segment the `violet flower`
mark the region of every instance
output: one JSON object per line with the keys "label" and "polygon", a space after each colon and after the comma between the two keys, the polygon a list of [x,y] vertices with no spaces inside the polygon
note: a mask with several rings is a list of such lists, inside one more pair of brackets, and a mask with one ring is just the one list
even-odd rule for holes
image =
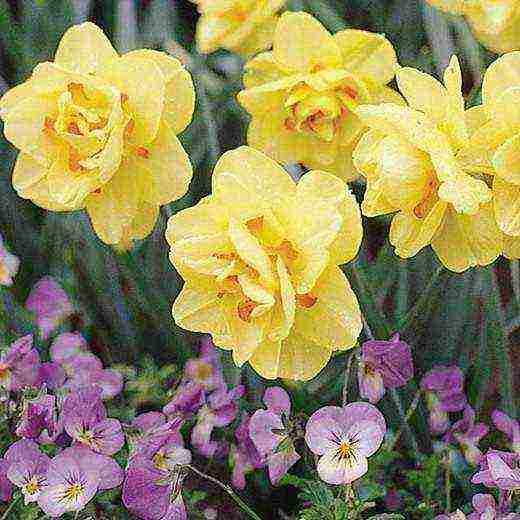
{"label": "violet flower", "polygon": [[222,367],[220,361],[220,355],[209,336],[201,341],[200,352],[200,357],[188,360],[184,369],[184,375],[187,380],[198,384],[203,387],[204,391],[209,392],[226,387],[222,371]]}
{"label": "violet flower", "polygon": [[205,392],[204,388],[199,382],[189,381],[188,382],[181,384],[176,390],[172,399],[163,409],[164,414],[168,416],[174,416],[179,415],[187,418],[198,412],[205,402]]}
{"label": "violet flower", "polygon": [[314,412],[307,423],[305,437],[305,441],[312,452],[320,457],[317,468],[320,478],[330,484],[348,484],[362,477],[368,471],[368,458],[378,450],[382,443],[386,430],[386,423],[383,416],[376,407],[367,403],[352,403],[344,407],[326,406]]}
{"label": "violet flower", "polygon": [[56,402],[56,398],[54,395],[42,394],[31,400],[24,401],[20,420],[16,429],[16,433],[18,436],[30,439],[39,439],[43,432],[46,431],[46,439],[55,439],[62,429],[57,419]]}
{"label": "violet flower", "polygon": [[62,324],[73,312],[73,307],[67,295],[56,280],[50,277],[45,277],[38,281],[31,291],[26,302],[27,309],[36,313],[37,324],[39,328],[41,336],[44,340],[48,338],[54,330]]}
{"label": "violet flower", "polygon": [[250,419],[250,435],[253,442],[260,453],[267,458],[268,471],[271,483],[275,486],[279,481],[300,458],[300,455],[296,452],[292,438],[292,426],[289,420],[290,418],[291,405],[289,396],[285,390],[279,387],[270,387],[265,391],[263,400],[267,410],[257,410]]}
{"label": "violet flower", "polygon": [[475,413],[472,407],[467,405],[464,411],[463,418],[452,425],[450,429],[443,438],[444,442],[455,444],[459,444],[464,455],[467,461],[472,464],[477,465],[480,460],[482,453],[478,446],[478,444],[483,437],[486,436],[489,430],[488,426],[483,423],[479,423],[475,424]]}
{"label": "violet flower", "polygon": [[373,340],[363,343],[361,351],[361,361],[358,368],[358,380],[360,395],[363,399],[367,399],[373,404],[378,402],[384,395],[387,389],[391,389],[403,386],[413,377],[414,370],[410,346],[399,339],[399,334],[395,334],[390,341]]}
{"label": "violet flower", "polygon": [[101,399],[101,390],[96,387],[85,387],[74,392],[67,397],[63,406],[63,419],[65,431],[75,441],[88,447],[94,452],[110,456],[118,452],[124,444],[124,436],[121,424],[117,419],[109,419]]}
{"label": "violet flower", "polygon": [[244,394],[244,387],[240,385],[229,391],[225,388],[217,390],[210,395],[207,404],[201,407],[197,416],[197,421],[192,431],[191,442],[200,454],[211,458],[216,452],[219,445],[216,441],[211,440],[212,431],[216,427],[223,427],[232,423],[237,416],[239,408],[236,401]]}
{"label": "violet flower", "polygon": [[84,337],[78,332],[66,332],[57,336],[53,341],[50,348],[50,355],[52,360],[57,363],[62,364],[66,363],[66,360],[76,355],[88,352],[88,346]]}
{"label": "violet flower", "polygon": [[123,480],[124,473],[114,460],[103,455],[95,453],[84,446],[76,446],[66,449],[60,453],[50,462],[47,473],[47,486],[42,489],[37,503],[45,513],[51,516],[59,516],[67,512],[81,511],[99,491],[111,489],[120,485]]}
{"label": "violet flower", "polygon": [[4,458],[0,458],[0,502],[6,502],[10,501],[12,497],[13,487],[12,483],[7,477],[7,472],[10,464]]}
{"label": "violet flower", "polygon": [[512,451],[520,454],[520,422],[511,418],[505,413],[495,409],[492,413],[492,420],[496,428],[505,434],[508,438],[511,445]]}
{"label": "violet flower", "polygon": [[33,347],[33,335],[26,335],[11,344],[9,350],[0,357],[0,387],[4,387],[7,391],[19,391],[26,387],[38,387],[39,379],[40,360],[38,352]]}
{"label": "violet flower", "polygon": [[486,455],[481,458],[479,471],[472,477],[472,483],[477,484],[481,483],[488,487],[496,487],[502,490],[520,490],[520,455],[515,453],[506,452],[495,450],[490,450]]}
{"label": "violet flower", "polygon": [[426,374],[423,378],[421,384],[422,389],[426,392],[426,399],[430,414],[429,422],[432,433],[437,434],[444,434],[448,429],[450,424],[448,412],[455,412],[463,410],[465,408],[467,401],[463,388],[464,384],[464,376],[461,370],[457,367],[437,366]]}
{"label": "violet flower", "polygon": [[11,286],[13,283],[13,279],[16,275],[19,269],[20,262],[19,258],[8,251],[4,244],[2,236],[0,234],[0,285],[7,286]]}
{"label": "violet flower", "polygon": [[45,385],[45,387],[51,390],[55,390],[62,387],[65,383],[66,379],[66,375],[64,370],[58,363],[50,362],[45,362],[40,365],[39,374],[40,385]]}
{"label": "violet flower", "polygon": [[520,520],[520,514],[514,513],[509,513],[498,505],[497,504],[494,497],[489,494],[475,494],[472,500],[472,504],[475,511],[468,515],[468,520]]}
{"label": "violet flower", "polygon": [[41,492],[47,484],[47,473],[50,462],[50,458],[45,454],[41,452],[37,444],[33,441],[26,439],[22,439],[11,445],[3,458],[8,462],[7,478],[16,486],[20,488],[24,497],[24,503],[26,504],[37,501]]}
{"label": "violet flower", "polygon": [[250,416],[245,412],[243,412],[241,423],[235,431],[236,444],[231,445],[229,458],[233,468],[231,481],[233,486],[238,489],[244,489],[246,485],[246,475],[256,469],[265,467],[266,463],[265,457],[261,455],[252,440],[250,434]]}
{"label": "violet flower", "polygon": [[184,477],[183,466],[191,462],[191,451],[178,447],[170,451],[168,460],[157,463],[141,454],[132,459],[128,467],[123,487],[123,502],[126,508],[138,517],[145,520],[185,520],[187,516],[182,496],[182,484]]}

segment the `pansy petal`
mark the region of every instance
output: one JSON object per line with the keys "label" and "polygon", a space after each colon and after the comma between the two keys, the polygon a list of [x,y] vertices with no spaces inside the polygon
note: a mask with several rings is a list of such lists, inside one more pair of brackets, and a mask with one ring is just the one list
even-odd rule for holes
{"label": "pansy petal", "polygon": [[322,480],[330,484],[338,485],[351,483],[363,476],[368,470],[368,459],[360,454],[355,460],[339,458],[337,454],[337,450],[333,449],[326,452],[318,461],[317,470],[319,475]]}
{"label": "pansy petal", "polygon": [[305,441],[310,450],[317,455],[322,455],[328,451],[338,446],[338,442],[346,432],[343,427],[344,417],[344,410],[336,406],[325,406],[313,413],[307,422],[305,436]]}
{"label": "pansy petal", "polygon": [[250,419],[249,426],[249,432],[251,439],[260,453],[264,455],[273,452],[283,439],[282,435],[273,433],[273,430],[283,430],[284,426],[279,415],[269,410],[257,410]]}
{"label": "pansy petal", "polygon": [[266,389],[263,397],[263,401],[269,410],[279,415],[286,414],[286,416],[289,416],[291,408],[291,403],[290,398],[288,394],[283,388],[279,387],[270,387]]}

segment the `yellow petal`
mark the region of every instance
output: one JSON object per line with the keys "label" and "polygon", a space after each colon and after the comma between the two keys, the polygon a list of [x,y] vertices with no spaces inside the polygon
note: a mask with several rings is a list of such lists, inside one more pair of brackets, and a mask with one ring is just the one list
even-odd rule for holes
{"label": "yellow petal", "polygon": [[520,186],[518,185],[509,183],[499,177],[495,177],[493,181],[494,210],[497,223],[500,229],[505,233],[509,235],[516,236],[520,235]]}
{"label": "yellow petal", "polygon": [[416,255],[420,250],[430,244],[433,238],[441,225],[447,208],[447,204],[439,200],[433,207],[429,214],[423,219],[418,219],[413,213],[401,212],[393,217],[389,237],[391,243],[395,248],[395,253],[402,258],[409,258]]}
{"label": "yellow petal", "polygon": [[101,240],[108,244],[116,244],[122,240],[125,227],[131,225],[137,211],[141,189],[139,182],[129,164],[124,161],[120,168],[108,183],[101,188],[100,193],[93,193],[85,199],[86,208],[91,219],[94,230]]}
{"label": "yellow petal", "polygon": [[250,233],[245,225],[231,217],[229,221],[229,237],[234,246],[237,253],[245,262],[256,270],[267,284],[273,283],[273,276],[270,259],[257,239]]}
{"label": "yellow petal", "polygon": [[489,265],[499,256],[503,248],[502,235],[495,222],[491,203],[481,207],[477,214],[470,216],[457,213],[450,209],[446,213],[443,224],[432,241],[432,247],[443,264],[449,269],[456,272],[462,272],[471,267]]}
{"label": "yellow petal", "polygon": [[144,59],[127,55],[106,63],[99,71],[100,76],[128,97],[127,102],[128,110],[135,123],[133,130],[128,140],[136,145],[148,144],[156,137],[159,127],[163,111],[165,98],[165,77],[154,61]]}
{"label": "yellow petal", "polygon": [[452,56],[449,65],[446,69],[444,75],[444,82],[447,92],[447,120],[445,123],[445,127],[451,137],[458,148],[464,145],[468,138],[468,131],[466,126],[465,103],[462,93],[462,75],[459,62],[457,56]]}
{"label": "yellow petal", "polygon": [[352,29],[348,29],[334,34],[334,39],[341,51],[345,69],[361,77],[368,78],[372,81],[381,85],[389,83],[394,77],[397,66],[397,57],[394,49],[391,43],[382,35],[366,31]]}
{"label": "yellow petal", "polygon": [[286,338],[289,333],[293,325],[295,316],[295,292],[287,269],[282,259],[278,255],[276,263],[276,269],[280,284],[281,310],[279,323],[275,323],[276,313],[274,314],[271,329],[268,334],[269,341],[277,341]]}
{"label": "yellow petal", "polygon": [[161,69],[165,79],[165,95],[163,117],[166,122],[175,134],[179,134],[188,126],[192,119],[195,107],[195,90],[191,75],[184,67],[180,61],[163,52],[147,49],[143,49],[124,54],[127,56],[152,61]]}
{"label": "yellow petal", "polygon": [[496,175],[505,181],[518,185],[520,185],[520,132],[513,137],[505,142],[496,152],[493,157],[492,162],[496,172]]}
{"label": "yellow petal", "polygon": [[338,148],[338,152],[335,158],[332,162],[328,161],[321,161],[317,159],[309,158],[305,161],[305,165],[309,168],[314,169],[324,169],[328,172],[336,176],[346,182],[351,182],[357,180],[360,176],[354,165],[352,154],[360,139],[357,138],[347,145],[340,144]]}
{"label": "yellow petal", "polygon": [[355,197],[343,181],[331,174],[320,171],[311,171],[302,177],[297,186],[298,193],[303,199],[319,198],[337,209],[342,218],[342,225],[334,241],[329,247],[332,262],[339,265],[347,262],[354,258],[357,254],[361,243],[363,232],[360,209]]}
{"label": "yellow petal", "polygon": [[277,62],[292,70],[300,72],[312,72],[325,68],[339,68],[343,61],[340,48],[331,35],[320,22],[310,15],[302,12],[286,12],[281,17],[276,28],[273,50],[274,56]]}
{"label": "yellow petal", "polygon": [[331,350],[344,349],[354,347],[362,328],[361,317],[357,299],[347,279],[339,267],[331,266],[325,270],[312,291],[312,295],[316,298],[316,302],[309,308],[298,307],[296,311],[295,322],[292,333],[303,338],[307,341]]}
{"label": "yellow petal", "polygon": [[476,213],[481,205],[490,201],[492,197],[492,192],[485,182],[462,172],[455,178],[442,183],[438,190],[438,195],[440,199],[451,204],[457,212],[471,215]]}
{"label": "yellow petal", "polygon": [[16,105],[23,101],[36,95],[35,83],[30,79],[8,90],[0,99],[0,117],[4,118]]}
{"label": "yellow petal", "polygon": [[482,98],[484,104],[493,104],[509,87],[520,87],[520,51],[516,51],[502,56],[489,66],[485,74],[482,89]]}
{"label": "yellow petal", "polygon": [[403,67],[397,71],[396,77],[400,92],[403,94],[411,108],[421,111],[434,121],[438,123],[444,120],[447,114],[447,92],[445,87],[437,80],[430,75],[409,67]]}
{"label": "yellow petal", "polygon": [[222,46],[233,50],[246,58],[252,56],[268,49],[272,46],[276,25],[279,17],[276,15],[270,15],[261,22],[254,25],[251,32],[246,31],[243,26],[237,31],[223,40]]}
{"label": "yellow petal", "polygon": [[161,205],[177,200],[187,193],[193,174],[193,171],[190,160],[180,141],[166,123],[162,123],[156,138],[147,148],[148,153],[145,158],[135,153],[131,156],[131,162],[138,172],[146,178],[146,186],[145,199],[152,204]]}
{"label": "yellow petal", "polygon": [[256,56],[247,62],[244,67],[244,74],[243,81],[246,89],[248,89],[268,83],[278,81],[283,75],[283,70],[274,58],[274,54],[270,51],[268,52],[264,52]]}
{"label": "yellow petal", "polygon": [[59,44],[55,57],[55,63],[70,70],[84,74],[89,74],[96,73],[105,63],[119,56],[106,36],[100,28],[94,24],[86,21],[85,23],[71,27],[64,35]]}
{"label": "yellow petal", "polygon": [[510,88],[505,91],[495,99],[489,110],[491,118],[501,122],[510,128],[512,132],[517,132],[520,127],[520,84],[519,86]]}
{"label": "yellow petal", "polygon": [[503,234],[503,253],[507,258],[512,259],[520,259],[520,237],[514,237]]}
{"label": "yellow petal", "polygon": [[46,168],[40,163],[34,159],[30,155],[22,153],[18,154],[12,177],[12,182],[14,189],[18,192],[23,192],[45,177],[46,173]]}
{"label": "yellow petal", "polygon": [[148,203],[144,201],[140,201],[137,208],[137,211],[131,224],[127,232],[130,238],[135,240],[138,239],[144,239],[153,232],[159,215],[159,207]]}
{"label": "yellow petal", "polygon": [[386,197],[385,191],[382,184],[382,179],[378,178],[367,178],[367,187],[361,207],[363,215],[370,217],[383,215],[397,211],[399,210],[390,203]]}
{"label": "yellow petal", "polygon": [[45,127],[45,122],[47,117],[54,118],[57,112],[56,98],[51,96],[34,96],[26,99],[17,104],[4,117],[4,134],[6,139],[23,152],[31,156],[36,160],[49,167],[57,150],[57,145],[48,132],[44,131]]}
{"label": "yellow petal", "polygon": [[381,143],[385,137],[385,135],[376,129],[367,131],[363,134],[356,146],[353,153],[353,159],[354,165],[359,172],[365,176],[373,175],[378,167],[379,163],[379,149]]}
{"label": "yellow petal", "polygon": [[467,0],[428,0],[428,4],[429,3],[440,9],[449,13],[456,14],[462,14],[466,13],[467,9]]}

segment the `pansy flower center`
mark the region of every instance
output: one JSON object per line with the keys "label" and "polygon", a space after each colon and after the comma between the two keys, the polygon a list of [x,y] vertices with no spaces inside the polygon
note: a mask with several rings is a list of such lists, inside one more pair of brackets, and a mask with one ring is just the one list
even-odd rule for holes
{"label": "pansy flower center", "polygon": [[71,483],[63,492],[59,498],[59,501],[62,501],[72,503],[77,502],[83,496],[85,492],[85,488],[83,484],[79,482]]}
{"label": "pansy flower center", "polygon": [[344,85],[324,91],[316,90],[306,84],[300,84],[292,89],[285,103],[285,108],[288,115],[283,124],[288,131],[314,135],[325,142],[332,142],[339,133],[343,123],[347,118],[352,117],[351,111],[359,101],[359,92],[354,86]]}
{"label": "pansy flower center", "polygon": [[28,495],[34,495],[41,491],[41,486],[43,482],[43,479],[40,480],[37,476],[33,476],[26,484],[24,488],[25,493]]}

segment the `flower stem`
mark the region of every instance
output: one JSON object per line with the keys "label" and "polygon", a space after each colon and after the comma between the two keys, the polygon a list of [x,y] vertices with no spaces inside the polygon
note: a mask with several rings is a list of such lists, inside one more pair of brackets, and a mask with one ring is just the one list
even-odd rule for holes
{"label": "flower stem", "polygon": [[446,506],[445,513],[449,516],[451,509],[451,455],[448,451],[446,465],[445,486],[446,502]]}
{"label": "flower stem", "polygon": [[348,389],[352,363],[355,355],[353,352],[348,355],[344,375],[344,380],[342,394],[342,406],[345,406],[347,404],[348,394]]}
{"label": "flower stem", "polygon": [[255,520],[262,520],[261,517],[256,514],[255,511],[250,508],[230,486],[220,481],[216,478],[205,473],[199,470],[195,467],[191,465],[185,466],[192,471],[200,477],[213,483],[219,487],[226,492],[249,517]]}
{"label": "flower stem", "polygon": [[[422,395],[422,390],[418,389],[411,404],[410,405],[405,415],[404,419],[404,423],[408,424],[410,419],[416,410],[420,401],[421,393]],[[397,432],[396,435],[389,445],[388,448],[389,451],[392,451],[399,440],[403,430],[403,424]]]}
{"label": "flower stem", "polygon": [[9,506],[4,512],[3,514],[0,518],[0,520],[5,520],[7,519],[9,514],[18,502],[20,501],[21,497],[20,495],[13,500]]}

